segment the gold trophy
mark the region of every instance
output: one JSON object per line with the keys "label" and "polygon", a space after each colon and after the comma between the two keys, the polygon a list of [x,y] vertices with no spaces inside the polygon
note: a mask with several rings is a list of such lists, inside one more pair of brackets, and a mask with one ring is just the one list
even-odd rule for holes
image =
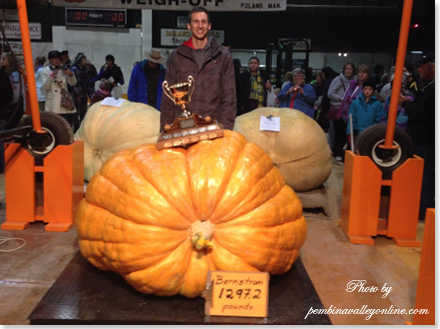
{"label": "gold trophy", "polygon": [[208,116],[203,118],[199,115],[190,113],[186,108],[186,104],[190,102],[195,86],[195,79],[190,75],[188,81],[169,86],[167,81],[163,82],[162,86],[164,94],[173,101],[173,103],[181,108],[182,112],[180,116],[174,120],[172,125],[166,124],[163,131],[160,135],[156,144],[157,149],[169,148],[173,147],[184,146],[204,140],[213,139],[224,136],[224,132],[220,124]]}
{"label": "gold trophy", "polygon": [[187,118],[190,114],[186,108],[186,103],[190,102],[192,94],[195,88],[195,81],[191,74],[188,78],[188,82],[179,83],[168,87],[168,82],[164,81],[162,85],[163,91],[166,96],[172,100],[175,105],[180,106],[183,112],[181,116]]}

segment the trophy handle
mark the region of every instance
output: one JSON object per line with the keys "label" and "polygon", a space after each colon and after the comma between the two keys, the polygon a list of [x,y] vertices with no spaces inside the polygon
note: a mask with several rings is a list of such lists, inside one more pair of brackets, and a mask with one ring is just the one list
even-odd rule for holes
{"label": "trophy handle", "polygon": [[167,81],[165,81],[167,80],[163,81],[162,88],[164,93],[169,99],[173,101],[173,102],[176,106],[176,102],[174,97],[173,97],[168,85]]}
{"label": "trophy handle", "polygon": [[[195,87],[195,82],[194,78],[190,75],[188,77],[188,84],[189,82],[188,86],[190,90],[188,97],[188,102],[192,101],[191,100],[191,97],[194,91]],[[192,86],[192,90],[191,88]]]}

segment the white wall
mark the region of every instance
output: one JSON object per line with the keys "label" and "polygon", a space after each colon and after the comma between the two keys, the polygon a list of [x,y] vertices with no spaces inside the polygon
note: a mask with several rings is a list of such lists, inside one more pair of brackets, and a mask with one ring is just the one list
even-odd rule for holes
{"label": "white wall", "polygon": [[152,10],[142,10],[142,25],[137,28],[123,29],[79,27],[53,26],[53,43],[32,43],[33,56],[43,55],[47,56],[48,52],[54,49],[59,50],[69,50],[69,56],[73,59],[78,52],[83,52],[99,71],[100,67],[105,64],[105,55],[112,54],[115,58],[115,63],[121,67],[124,75],[125,83],[123,86],[123,92],[126,93],[132,68],[134,63],[145,58],[144,51],[150,49],[152,44]]}

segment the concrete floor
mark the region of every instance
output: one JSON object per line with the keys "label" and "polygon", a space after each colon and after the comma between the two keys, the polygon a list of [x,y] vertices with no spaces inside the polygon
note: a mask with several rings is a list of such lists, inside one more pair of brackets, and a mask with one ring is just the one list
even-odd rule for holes
{"label": "concrete floor", "polygon": [[[329,309],[361,309],[364,305],[371,309],[388,309],[392,307],[408,311],[414,307],[420,260],[421,248],[396,246],[392,240],[385,237],[377,237],[373,246],[351,244],[338,224],[340,210],[343,174],[343,166],[334,162],[332,174],[325,184],[331,216],[327,217],[323,212],[305,212],[308,226],[308,236],[305,244],[301,250],[301,259],[325,308]],[[78,250],[75,229],[62,233],[44,232],[44,224],[38,221],[22,231],[10,231],[0,230],[0,238],[18,237],[26,240],[26,245],[17,251],[6,253],[0,251],[0,325],[24,325],[29,324],[28,316]],[[329,314],[333,325],[382,325],[389,324],[404,325],[406,321],[412,321],[412,315],[373,315],[368,321],[365,314],[335,315]],[[381,292],[346,292],[347,284],[353,280],[366,280],[365,287],[392,287],[392,291],[383,299]],[[4,197],[4,175],[0,175],[0,201],[3,205],[0,210],[0,225],[5,220]],[[15,241],[0,245],[0,249],[10,249],[18,245]],[[418,239],[422,242],[424,223],[418,223]]]}

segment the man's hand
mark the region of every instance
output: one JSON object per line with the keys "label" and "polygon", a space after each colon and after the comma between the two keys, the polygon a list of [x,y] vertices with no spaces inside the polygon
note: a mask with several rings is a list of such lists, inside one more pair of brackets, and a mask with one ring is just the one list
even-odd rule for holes
{"label": "man's hand", "polygon": [[406,101],[411,101],[411,98],[409,97],[403,96],[405,95],[400,94],[398,102],[399,106],[400,105],[404,104],[402,103]]}
{"label": "man's hand", "polygon": [[63,67],[62,69],[64,74],[67,76],[71,77],[73,76],[73,72],[70,71],[70,69],[66,68]]}

